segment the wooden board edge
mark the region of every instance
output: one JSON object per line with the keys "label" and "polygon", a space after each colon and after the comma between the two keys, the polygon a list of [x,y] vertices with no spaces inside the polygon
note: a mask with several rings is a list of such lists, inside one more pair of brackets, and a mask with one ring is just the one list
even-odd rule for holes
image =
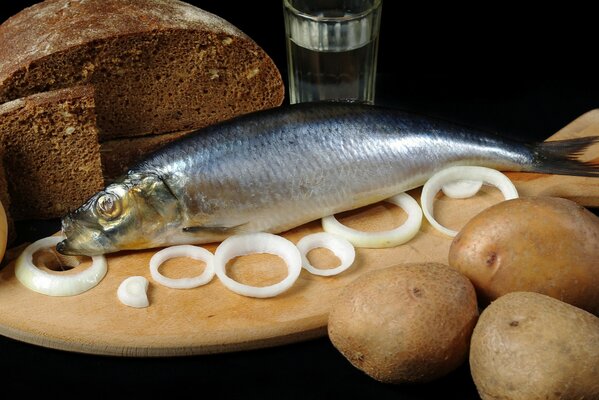
{"label": "wooden board edge", "polygon": [[4,325],[0,325],[0,335],[18,341],[45,348],[62,351],[93,355],[139,358],[148,358],[171,357],[219,354],[255,350],[280,346],[325,337],[327,333],[327,315],[320,316],[323,321],[316,323],[314,327],[309,329],[277,336],[263,338],[244,342],[197,346],[179,347],[175,346],[149,347],[126,347],[106,344],[102,346],[96,344],[76,343],[53,336],[46,336],[42,334],[20,330]]}

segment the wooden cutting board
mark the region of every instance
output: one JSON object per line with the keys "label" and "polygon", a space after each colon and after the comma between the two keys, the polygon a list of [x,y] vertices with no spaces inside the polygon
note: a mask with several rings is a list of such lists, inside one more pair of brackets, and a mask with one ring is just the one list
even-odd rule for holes
{"label": "wooden cutting board", "polygon": [[[72,297],[49,297],[27,290],[16,280],[12,263],[0,271],[0,334],[19,340],[43,346],[71,351],[97,354],[127,356],[165,356],[199,354],[243,350],[290,343],[326,334],[327,315],[332,301],[343,287],[365,272],[407,262],[433,261],[447,263],[447,255],[451,240],[433,230],[424,220],[419,234],[407,244],[391,249],[357,249],[355,263],[349,270],[335,277],[318,277],[303,271],[293,288],[276,298],[256,299],[243,297],[229,291],[216,278],[207,285],[189,290],[169,289],[154,282],[150,276],[148,262],[154,251],[125,252],[108,256],[108,273],[98,286],[83,294]],[[572,199],[586,206],[599,206],[599,178],[586,178],[520,173],[509,173],[522,196],[539,195],[558,196]],[[456,230],[478,212],[501,199],[496,189],[485,188],[475,198],[463,200],[453,200],[441,197],[436,201],[435,210],[440,222]],[[268,255],[253,255],[236,259],[230,267],[229,275],[243,282],[251,284],[271,284],[285,276],[285,267],[278,258]],[[388,229],[400,223],[405,218],[401,210],[386,203],[379,203],[344,215],[339,219],[351,226],[367,230]],[[150,306],[143,309],[130,308],[120,303],[116,294],[119,285],[127,276],[140,275],[148,277]],[[550,140],[593,135],[599,135],[599,109],[582,116],[553,136]],[[177,277],[199,273],[201,265],[190,265],[189,261],[179,259],[167,262],[161,270],[168,276]],[[306,234],[322,230],[317,221],[283,234],[295,243]],[[335,259],[326,250],[316,250],[310,254],[315,265],[334,266]],[[586,160],[599,160],[599,146],[593,146],[582,158]],[[85,268],[89,263],[85,262],[70,272]],[[410,193],[419,200],[419,189]],[[213,252],[217,245],[208,245],[208,249]]]}

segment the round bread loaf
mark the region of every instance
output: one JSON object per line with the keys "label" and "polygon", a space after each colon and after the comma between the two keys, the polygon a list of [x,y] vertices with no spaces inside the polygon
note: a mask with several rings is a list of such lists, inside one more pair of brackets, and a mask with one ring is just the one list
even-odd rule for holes
{"label": "round bread loaf", "polygon": [[240,114],[281,105],[284,97],[284,88],[279,71],[266,53],[251,39],[225,20],[181,1],[173,0],[47,0],[24,10],[6,21],[0,27],[0,104],[36,93],[90,83],[94,85],[96,96],[96,114],[101,141],[113,138],[196,129]]}

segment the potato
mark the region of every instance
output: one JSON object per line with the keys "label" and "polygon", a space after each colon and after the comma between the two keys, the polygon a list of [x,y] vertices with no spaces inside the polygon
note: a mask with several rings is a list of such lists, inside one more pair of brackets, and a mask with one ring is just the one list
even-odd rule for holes
{"label": "potato", "polygon": [[569,200],[549,197],[531,197],[511,200],[499,203],[483,211],[468,222],[454,239],[449,250],[449,264],[465,274],[475,285],[481,305],[512,291],[530,291],[545,294],[599,315],[599,227],[599,218],[583,207]]}
{"label": "potato", "polygon": [[482,399],[599,399],[599,319],[588,312],[547,296],[531,292],[514,292],[499,298],[483,311],[472,335],[470,358],[471,374]]}
{"label": "potato", "polygon": [[432,263],[400,265],[366,273],[347,286],[333,305],[328,322],[328,334],[334,346],[356,367],[377,380],[390,383],[417,382],[426,382],[446,374],[461,365],[467,358],[470,337],[478,316],[475,290],[467,278],[445,265]]}

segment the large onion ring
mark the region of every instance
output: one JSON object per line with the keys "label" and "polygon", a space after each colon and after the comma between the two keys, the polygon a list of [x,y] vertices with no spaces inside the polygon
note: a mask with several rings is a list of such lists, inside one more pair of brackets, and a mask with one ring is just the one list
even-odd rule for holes
{"label": "large onion ring", "polygon": [[452,237],[456,236],[458,232],[447,228],[438,223],[434,218],[433,213],[433,202],[436,194],[446,183],[458,180],[480,180],[497,187],[502,193],[506,200],[512,199],[518,197],[518,193],[515,187],[508,177],[496,170],[484,167],[472,166],[457,166],[444,169],[436,173],[424,184],[421,194],[421,203],[423,212],[426,218],[433,227],[443,233]]}
{"label": "large onion ring", "polygon": [[388,231],[372,232],[364,232],[353,229],[343,225],[333,215],[322,218],[322,226],[324,231],[344,237],[356,247],[375,248],[382,248],[395,247],[408,241],[414,237],[418,232],[420,228],[422,220],[422,210],[416,201],[406,193],[402,193],[385,200],[398,206],[404,210],[408,216],[405,222],[397,228]]}
{"label": "large onion ring", "polygon": [[[215,253],[214,264],[215,272],[223,284],[229,289],[238,294],[250,297],[263,298],[273,297],[289,289],[295,282],[300,274],[302,266],[301,256],[297,247],[290,241],[282,237],[268,233],[251,233],[231,236],[223,241],[217,248]],[[249,255],[254,253],[267,253],[276,255],[282,258],[286,264],[288,269],[288,275],[281,281],[273,285],[262,287],[256,287],[240,283],[227,276],[226,271],[226,264],[232,259],[239,256]]]}
{"label": "large onion ring", "polygon": [[147,295],[147,291],[149,283],[145,277],[141,276],[132,276],[125,279],[119,286],[117,292],[117,296],[122,303],[128,306],[136,308],[144,308],[149,306],[149,300]]}
{"label": "large onion ring", "polygon": [[[308,235],[304,237],[297,243],[297,247],[301,253],[303,268],[315,275],[324,276],[330,276],[339,274],[349,268],[353,263],[355,259],[355,249],[349,241],[339,236],[325,232],[321,232]],[[322,269],[314,267],[307,258],[307,254],[312,250],[317,248],[326,248],[332,251],[340,260],[340,265],[334,268],[328,269]]]}
{"label": "large onion ring", "polygon": [[42,249],[48,249],[56,246],[65,237],[57,236],[51,236],[37,241],[26,247],[17,260],[15,266],[15,274],[17,278],[23,285],[32,290],[39,293],[51,296],[71,296],[80,294],[96,286],[103,278],[106,274],[107,270],[107,263],[105,257],[101,255],[97,256],[92,256],[92,265],[84,270],[76,274],[60,275],[47,272],[39,269],[33,263],[33,254]]}
{"label": "large onion ring", "polygon": [[[155,253],[150,260],[149,265],[152,278],[157,282],[167,287],[177,289],[191,289],[208,283],[214,278],[214,268],[213,263],[214,257],[212,253],[201,247],[190,245],[179,245],[165,248]],[[206,263],[203,273],[197,276],[189,278],[169,278],[163,275],[159,271],[160,265],[170,258],[185,257],[200,261],[204,261]]]}

